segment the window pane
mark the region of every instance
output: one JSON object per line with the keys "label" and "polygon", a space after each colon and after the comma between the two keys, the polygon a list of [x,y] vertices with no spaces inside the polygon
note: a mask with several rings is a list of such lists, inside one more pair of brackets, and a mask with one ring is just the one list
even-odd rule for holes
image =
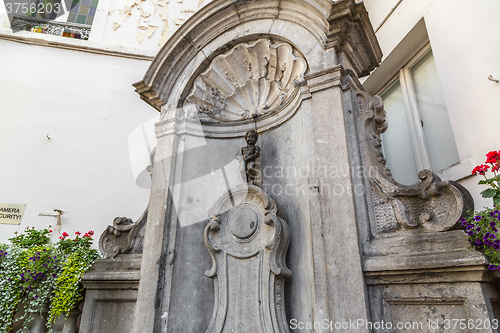
{"label": "window pane", "polygon": [[388,127],[387,131],[382,135],[384,155],[387,160],[387,165],[396,181],[405,185],[411,185],[418,182],[417,169],[408,126],[408,123],[404,106],[400,82],[398,78],[388,89],[386,89],[381,95],[384,101],[384,106],[387,113]]}
{"label": "window pane", "polygon": [[95,16],[98,0],[73,0],[67,22],[82,24],[92,25]]}
{"label": "window pane", "polygon": [[458,162],[459,158],[451,126],[435,64],[432,52],[429,52],[411,68],[411,72],[416,96],[426,142],[433,172],[438,172]]}

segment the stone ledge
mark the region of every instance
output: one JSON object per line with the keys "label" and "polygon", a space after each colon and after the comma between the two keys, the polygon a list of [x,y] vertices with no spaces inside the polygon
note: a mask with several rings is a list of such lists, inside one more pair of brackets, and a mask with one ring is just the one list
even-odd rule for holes
{"label": "stone ledge", "polygon": [[111,259],[97,259],[91,267],[90,271],[95,270],[140,270],[142,258],[142,254],[118,254],[115,258]]}
{"label": "stone ledge", "polygon": [[365,277],[367,285],[396,284],[409,284],[432,283],[445,283],[468,282],[485,282],[491,280],[492,276],[484,265],[470,265],[472,266],[428,269],[389,270],[383,271],[365,271]]}
{"label": "stone ledge", "polygon": [[322,90],[341,85],[342,79],[343,69],[341,65],[338,65],[334,67],[326,70],[323,70],[305,75],[305,79],[307,83],[310,93],[313,93]]}
{"label": "stone ledge", "polygon": [[386,234],[381,234],[364,247],[364,256],[371,257],[397,255],[420,255],[430,253],[434,253],[454,251],[458,250],[467,252],[470,248],[467,235],[461,230],[455,230],[437,233],[428,231],[424,229],[416,229],[414,230],[402,230]]}
{"label": "stone ledge", "polygon": [[[93,43],[86,40],[74,40],[58,36],[47,35],[37,36],[42,34],[25,31],[18,32],[14,34],[10,29],[0,29],[0,40],[4,40],[32,45],[65,49],[70,50],[97,54],[118,57],[140,60],[150,61],[154,59],[153,53],[145,51],[143,52],[124,47]],[[88,45],[80,45],[83,43]],[[60,41],[56,39],[63,39]]]}
{"label": "stone ledge", "polygon": [[142,255],[133,254],[129,255],[119,255],[113,259],[99,259],[92,265],[91,269],[86,272],[83,278],[82,282],[86,290],[119,289],[137,289],[139,284]]}
{"label": "stone ledge", "polygon": [[132,281],[139,281],[140,275],[140,270],[130,272],[123,271],[109,272],[110,271],[102,272],[95,272],[90,271],[85,274],[84,279],[84,283],[94,282],[105,283],[108,281],[114,283],[122,281],[126,283]]}
{"label": "stone ledge", "polygon": [[425,269],[429,269],[449,267],[458,267],[484,265],[487,264],[486,260],[482,254],[477,252],[456,251],[431,254],[404,256],[365,257],[364,258],[364,272],[391,271]]}
{"label": "stone ledge", "polygon": [[456,269],[459,267],[482,267],[487,265],[487,261],[482,253],[470,250],[467,236],[463,231],[459,230],[437,233],[431,233],[422,229],[418,229],[413,231],[406,230],[375,239],[365,246],[364,253],[363,267],[366,274],[383,274],[380,272],[385,272],[392,271],[397,272],[408,271],[436,269]]}

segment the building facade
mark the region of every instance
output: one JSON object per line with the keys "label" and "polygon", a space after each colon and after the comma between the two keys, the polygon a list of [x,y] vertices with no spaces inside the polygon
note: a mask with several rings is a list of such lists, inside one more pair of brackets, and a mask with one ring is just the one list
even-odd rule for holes
{"label": "building facade", "polygon": [[[62,218],[63,229],[69,232],[86,229],[102,230],[117,215],[138,218],[147,204],[150,184],[145,167],[155,143],[152,127],[158,113],[137,99],[131,84],[139,80],[159,48],[184,20],[206,3],[188,2],[155,5],[148,2],[121,4],[103,0],[98,3],[88,40],[57,36],[38,32],[11,30],[6,2],[2,8],[2,123],[3,189],[3,203],[27,205],[21,226],[3,225],[2,242],[27,226],[43,227],[57,223],[56,219],[38,215],[59,209],[65,212]],[[433,170],[444,179],[457,180],[472,193],[477,208],[490,205],[490,201],[481,197],[479,193],[484,189],[470,173],[474,166],[483,163],[485,153],[496,148],[499,133],[495,129],[494,97],[499,87],[496,81],[499,76],[495,35],[488,32],[497,31],[496,3],[486,3],[476,6],[467,2],[364,1],[384,56],[381,66],[368,77],[361,79],[370,94],[380,94],[392,84],[402,68],[416,61],[423,52],[431,52],[435,69],[432,78],[438,85],[441,104],[445,107],[449,123],[446,130],[456,150],[444,169],[439,165]],[[410,139],[408,129],[404,138],[395,134],[393,142],[405,141],[405,145],[396,148],[394,158],[387,156],[390,165],[396,167],[398,156],[415,160],[415,155],[422,155],[418,147],[412,152],[412,139],[418,142],[416,133]],[[399,181],[416,182],[416,161],[411,165],[398,165],[403,175]],[[158,27],[155,31],[144,29],[147,25]],[[65,138],[57,144],[59,133]],[[108,177],[108,169],[113,171],[113,177]],[[136,26],[140,20],[148,21]]]}
{"label": "building facade", "polygon": [[[494,95],[499,88],[498,51],[496,29],[500,23],[493,0],[482,7],[465,1],[312,1],[273,3],[262,2],[132,1],[121,3],[103,1],[71,4],[67,15],[47,19],[14,15],[6,2],[1,33],[2,137],[3,203],[27,205],[20,225],[2,225],[2,242],[27,226],[42,228],[55,223],[54,208],[62,211],[60,232],[93,229],[99,234],[119,215],[136,221],[123,244],[118,223],[103,233],[100,248],[117,257],[112,263],[100,261],[86,278],[87,298],[82,319],[82,331],[107,331],[118,325],[120,330],[169,332],[229,329],[237,315],[233,313],[225,320],[211,308],[232,305],[250,308],[256,291],[248,291],[248,305],[231,298],[224,304],[220,292],[222,275],[201,273],[211,261],[221,271],[217,248],[210,245],[220,221],[225,221],[224,204],[238,199],[233,189],[244,189],[255,199],[239,202],[263,214],[271,213],[287,221],[291,231],[288,258],[282,244],[277,265],[263,261],[277,285],[258,284],[259,292],[279,290],[287,263],[291,273],[284,292],[285,301],[271,300],[269,324],[288,319],[290,325],[272,324],[276,333],[288,330],[293,323],[346,322],[360,319],[365,323],[420,322],[430,325],[441,317],[493,321],[497,296],[481,254],[470,252],[464,232],[454,229],[457,220],[471,207],[470,192],[478,209],[492,203],[480,197],[481,188],[470,172],[499,141],[495,125]],[[242,180],[235,154],[242,149],[245,133],[255,128],[259,134],[261,180]],[[268,78],[275,75],[264,94],[261,86],[241,100],[249,86],[241,77],[254,81]],[[252,260],[229,264],[227,273],[254,273]],[[113,305],[136,315],[117,323]],[[249,232],[236,228],[231,237],[254,239],[254,224]],[[367,325],[354,330],[334,327],[332,331],[388,331]],[[388,128],[386,132],[381,99],[370,97],[379,93],[385,104]],[[441,182],[424,169],[459,184]],[[225,86],[234,93],[220,93],[213,84]],[[194,319],[186,324],[182,314],[191,313]],[[272,252],[273,245],[265,246],[258,253]],[[304,331],[329,331],[315,326]],[[256,318],[243,316],[249,324]],[[208,232],[207,218],[214,227]],[[384,155],[392,177],[384,166]]]}

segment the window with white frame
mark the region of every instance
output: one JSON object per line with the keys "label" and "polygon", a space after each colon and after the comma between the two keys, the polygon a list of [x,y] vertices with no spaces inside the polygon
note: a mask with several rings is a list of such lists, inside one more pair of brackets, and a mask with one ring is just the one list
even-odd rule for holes
{"label": "window with white frame", "polygon": [[9,18],[11,22],[11,28],[16,31],[23,30],[40,33],[86,40],[89,38],[91,27],[95,17],[98,3],[99,0],[24,0],[28,2],[16,7],[10,2],[7,7],[8,12],[13,15]]}
{"label": "window with white frame", "polygon": [[[35,18],[39,18],[61,22],[74,23],[91,26],[95,15],[98,2],[98,0],[74,0],[70,1],[52,0],[31,0],[31,7],[34,4],[35,11],[27,10],[27,16]],[[37,8],[45,9],[41,11],[36,11]]]}
{"label": "window with white frame", "polygon": [[418,170],[428,169],[436,173],[446,169],[460,161],[452,129],[444,99],[433,54],[429,44],[427,45],[407,64],[398,73],[385,87],[379,94],[384,101],[389,126],[386,132],[382,135],[383,149],[389,167],[395,180],[402,184],[409,185],[418,183]]}

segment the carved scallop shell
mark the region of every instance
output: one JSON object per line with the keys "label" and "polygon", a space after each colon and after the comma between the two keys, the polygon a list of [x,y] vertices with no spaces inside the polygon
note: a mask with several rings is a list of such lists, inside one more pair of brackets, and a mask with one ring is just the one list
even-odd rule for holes
{"label": "carved scallop shell", "polygon": [[253,118],[269,113],[284,105],[298,88],[297,83],[303,80],[303,76],[307,66],[305,60],[295,52],[292,46],[285,42],[274,42],[267,38],[263,38],[251,43],[240,43],[228,52],[214,58],[206,71],[201,74],[195,79],[192,90],[186,101],[195,105],[198,112],[197,116],[202,120],[224,122],[242,120]]}

